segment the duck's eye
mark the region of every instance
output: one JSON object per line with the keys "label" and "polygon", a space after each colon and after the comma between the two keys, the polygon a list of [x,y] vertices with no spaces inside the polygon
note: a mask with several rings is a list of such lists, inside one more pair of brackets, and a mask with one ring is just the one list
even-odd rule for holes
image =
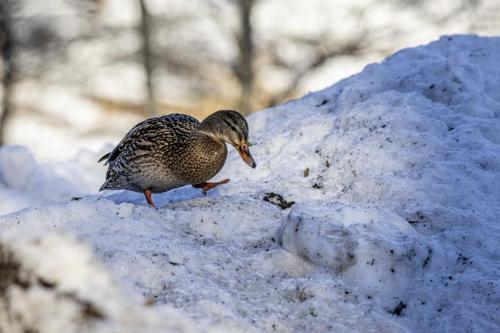
{"label": "duck's eye", "polygon": [[247,151],[250,145],[250,144],[246,142],[242,142],[240,145],[240,146],[243,150]]}

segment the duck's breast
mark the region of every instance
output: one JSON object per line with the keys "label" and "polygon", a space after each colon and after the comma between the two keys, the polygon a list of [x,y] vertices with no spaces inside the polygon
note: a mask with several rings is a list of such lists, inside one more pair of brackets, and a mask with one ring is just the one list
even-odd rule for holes
{"label": "duck's breast", "polygon": [[225,144],[215,140],[206,135],[199,135],[189,142],[177,161],[172,161],[172,171],[181,179],[190,184],[200,184],[207,181],[216,175],[222,168],[226,160],[227,154],[227,149]]}

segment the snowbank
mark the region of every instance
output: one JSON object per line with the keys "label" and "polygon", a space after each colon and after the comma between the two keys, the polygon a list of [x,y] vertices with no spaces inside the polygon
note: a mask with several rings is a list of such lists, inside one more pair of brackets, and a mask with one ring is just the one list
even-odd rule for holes
{"label": "snowbank", "polygon": [[137,296],[122,292],[101,264],[97,262],[87,247],[73,239],[56,233],[45,233],[41,232],[20,234],[14,239],[6,240],[4,235],[0,248],[0,328],[2,332],[135,332],[143,331],[152,332],[196,332],[188,319],[175,310],[164,307],[161,311],[143,306]]}
{"label": "snowbank", "polygon": [[[150,209],[139,194],[126,192],[92,193],[104,176],[101,168],[76,161],[54,165],[37,165],[21,147],[0,149],[0,197],[20,197],[21,204],[0,205],[3,212],[24,205],[40,205],[0,217],[0,243],[17,257],[17,263],[46,280],[69,286],[99,309],[115,309],[107,324],[122,328],[127,305],[151,316],[143,320],[130,318],[132,328],[144,324],[143,332],[154,331],[163,311],[173,314],[172,306],[182,311],[162,324],[205,331],[348,332],[466,331],[471,332],[498,331],[500,299],[499,233],[500,199],[500,67],[496,58],[500,51],[500,38],[450,36],[425,46],[400,51],[382,63],[367,66],[364,71],[329,88],[249,117],[253,153],[259,167],[255,170],[246,167],[233,152],[218,179],[231,178],[231,182],[203,197],[198,190],[186,187],[154,197],[161,209]],[[0,285],[1,304],[12,304],[26,317],[30,307],[14,296],[23,287],[10,283]],[[79,306],[62,319],[67,332],[83,330],[73,322]],[[116,279],[120,284],[94,282],[85,272],[96,270],[96,279]],[[132,300],[137,294],[157,305],[151,308]],[[25,235],[36,235],[44,246],[30,245]],[[33,264],[39,259],[54,268],[48,270]],[[82,257],[74,271],[67,259]],[[93,194],[79,200],[69,201],[75,195]],[[49,312],[40,311],[38,319],[51,317]],[[282,208],[272,203],[280,203],[275,194],[283,195]],[[1,256],[0,277],[6,265]],[[46,257],[43,253],[68,253]],[[4,307],[11,316],[14,310]]]}
{"label": "snowbank", "polygon": [[29,150],[21,146],[2,146],[0,150],[0,215],[8,213],[33,205],[44,204],[54,201],[68,200],[75,197],[79,197],[96,192],[102,182],[102,175],[106,168],[95,163],[96,152],[82,151],[70,161],[51,163],[37,163]]}

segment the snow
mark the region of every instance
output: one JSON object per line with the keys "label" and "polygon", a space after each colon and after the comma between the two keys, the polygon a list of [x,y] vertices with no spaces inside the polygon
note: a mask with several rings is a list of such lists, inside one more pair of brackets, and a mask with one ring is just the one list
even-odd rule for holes
{"label": "snow", "polygon": [[[7,294],[0,288],[2,300],[0,311],[0,329],[4,332],[24,332],[28,331],[51,332],[135,332],[144,330],[151,332],[196,332],[186,317],[174,309],[152,309],[141,305],[136,296],[125,293],[117,287],[116,283],[103,266],[96,261],[88,247],[72,238],[55,233],[34,233],[26,232],[13,239],[3,239],[3,243],[0,247],[0,257],[2,261],[2,287],[8,286]],[[12,315],[16,316],[14,321]]]}
{"label": "snow", "polygon": [[82,151],[71,160],[62,162],[38,163],[27,149],[21,146],[5,146],[0,149],[0,214],[5,214],[33,205],[43,204],[52,201],[59,201],[95,192],[102,182],[102,174],[106,171],[104,167],[96,164],[96,152]]}
{"label": "snow", "polygon": [[[497,58],[500,51],[500,37],[447,36],[428,45],[402,50],[379,64],[369,65],[360,73],[319,92],[249,117],[253,155],[259,165],[256,170],[247,167],[232,150],[218,179],[231,178],[231,182],[204,195],[189,186],[154,196],[158,209],[148,208],[142,195],[123,191],[95,193],[104,178],[104,168],[94,163],[103,151],[84,151],[68,162],[38,163],[23,146],[0,148],[0,213],[0,278],[0,318],[19,318],[0,321],[0,330],[36,327],[39,332],[123,331],[292,332],[488,332],[499,331],[500,283],[500,226],[497,219],[500,214],[500,69]],[[7,269],[14,257],[17,269]]]}

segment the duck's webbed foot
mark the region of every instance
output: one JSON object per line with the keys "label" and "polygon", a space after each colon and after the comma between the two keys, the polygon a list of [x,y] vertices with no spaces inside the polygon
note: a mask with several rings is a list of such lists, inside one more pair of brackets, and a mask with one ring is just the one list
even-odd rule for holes
{"label": "duck's webbed foot", "polygon": [[228,183],[231,180],[227,179],[224,179],[224,180],[217,182],[212,182],[214,183],[209,182],[205,182],[200,184],[193,184],[192,186],[195,188],[202,188],[202,192],[205,196],[209,190],[214,188],[220,185]]}
{"label": "duck's webbed foot", "polygon": [[155,207],[155,205],[152,199],[152,198],[150,190],[144,190],[144,195],[149,205],[153,207],[154,209]]}

